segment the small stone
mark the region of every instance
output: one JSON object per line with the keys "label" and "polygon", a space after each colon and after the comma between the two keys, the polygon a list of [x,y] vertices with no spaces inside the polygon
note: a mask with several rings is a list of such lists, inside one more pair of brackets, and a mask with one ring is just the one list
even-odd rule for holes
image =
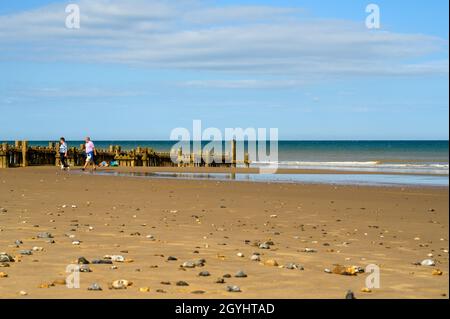
{"label": "small stone", "polygon": [[346,294],[345,299],[356,299],[355,295],[354,294],[351,290],[348,290]]}
{"label": "small stone", "polygon": [[194,265],[197,267],[203,267],[206,262],[206,260],[204,259],[201,259],[194,261]]}
{"label": "small stone", "polygon": [[240,287],[239,287],[235,285],[231,286],[227,286],[226,290],[229,292],[241,292],[241,291]]}
{"label": "small stone", "polygon": [[32,255],[32,250],[21,250],[18,252],[22,255]]}
{"label": "small stone", "polygon": [[99,259],[94,259],[93,261],[92,259],[92,264],[112,264],[112,261],[111,260]]}
{"label": "small stone", "polygon": [[90,264],[90,262],[84,257],[79,257],[77,262],[78,264],[82,264],[87,265],[85,264]]}
{"label": "small stone", "polygon": [[23,244],[23,241],[21,240],[17,240],[16,239],[15,244],[19,246],[19,245]]}
{"label": "small stone", "polygon": [[292,270],[296,269],[300,270],[304,270],[304,267],[298,264],[294,263],[289,263],[284,266],[287,269]]}
{"label": "small stone", "polygon": [[0,272],[0,278],[7,278],[8,276],[9,275],[3,272]]}
{"label": "small stone", "polygon": [[240,252],[236,254],[238,255],[236,256],[240,257],[244,257],[244,254]]}
{"label": "small stone", "polygon": [[171,282],[167,281],[166,281],[159,282],[163,285],[171,285]]}
{"label": "small stone", "polygon": [[259,245],[259,248],[262,249],[270,249],[270,245],[267,244],[267,243],[263,243]]}
{"label": "small stone", "polygon": [[4,268],[9,267],[11,266],[9,264],[5,262],[1,262],[0,264],[0,268]]}
{"label": "small stone", "polygon": [[81,241],[77,240],[76,240],[72,242],[72,245],[80,245],[81,243]]}
{"label": "small stone", "polygon": [[234,277],[239,278],[246,278],[247,276],[247,274],[243,271],[238,271],[235,275]]}
{"label": "small stone", "polygon": [[260,256],[258,255],[252,255],[251,258],[252,261],[260,261]]}
{"label": "small stone", "polygon": [[187,282],[183,281],[179,281],[175,284],[178,286],[189,286],[189,284]]}
{"label": "small stone", "polygon": [[371,293],[372,291],[372,290],[366,287],[364,288],[363,289],[362,287],[361,292],[366,293]]}
{"label": "small stone", "polygon": [[203,271],[199,273],[199,276],[204,277],[210,276],[210,273],[207,271]]}
{"label": "small stone", "polygon": [[196,290],[191,292],[193,294],[203,294],[206,292],[202,290]]}
{"label": "small stone", "polygon": [[326,268],[325,267],[324,272],[331,274],[332,272],[330,269]]}
{"label": "small stone", "polygon": [[106,260],[110,260],[114,262],[125,262],[125,258],[121,255],[105,255],[103,258]]}
{"label": "small stone", "polygon": [[92,271],[86,264],[82,264],[79,268],[79,271],[85,273],[92,272]]}
{"label": "small stone", "polygon": [[32,248],[32,251],[36,251],[39,252],[44,250],[43,247],[40,247],[36,246]]}
{"label": "small stone", "polygon": [[42,232],[37,234],[37,238],[45,238],[43,239],[53,238],[52,234],[48,232]]}
{"label": "small stone", "polygon": [[178,259],[177,258],[173,256],[170,256],[166,259],[169,261],[177,261]]}
{"label": "small stone", "polygon": [[14,262],[14,258],[8,254],[3,252],[1,253],[0,254],[0,262]]}
{"label": "small stone", "polygon": [[225,282],[226,281],[222,278],[218,278],[215,282],[215,283],[220,284],[224,284]]}
{"label": "small stone", "polygon": [[66,285],[66,280],[64,279],[57,279],[53,281],[51,285],[53,286],[58,285]]}
{"label": "small stone", "polygon": [[129,285],[130,287],[132,283],[127,280],[122,279],[120,280],[113,281],[111,285],[113,289],[126,289]]}
{"label": "small stone", "polygon": [[143,293],[147,293],[150,292],[150,288],[148,287],[143,287],[139,288],[139,291]]}
{"label": "small stone", "polygon": [[156,292],[159,293],[166,293],[166,291],[162,289],[157,289]]}
{"label": "small stone", "polygon": [[442,271],[438,269],[434,269],[432,272],[432,275],[436,276],[440,276],[444,274],[443,273]]}
{"label": "small stone", "polygon": [[278,266],[278,262],[276,260],[272,259],[269,259],[265,261],[264,264],[264,265],[269,266],[276,266],[274,267]]}
{"label": "small stone", "polygon": [[225,274],[224,273],[223,278],[231,278],[231,274]]}
{"label": "small stone", "polygon": [[194,262],[190,261],[187,261],[183,263],[182,266],[184,268],[195,268],[195,266]]}
{"label": "small stone", "polygon": [[21,290],[20,292],[19,290],[19,293],[21,296],[25,296],[29,294],[25,291]]}
{"label": "small stone", "polygon": [[315,249],[310,248],[306,248],[302,250],[302,252],[309,253],[315,253],[318,251]]}
{"label": "small stone", "polygon": [[431,259],[427,259],[423,260],[420,264],[423,266],[435,266],[435,261]]}
{"label": "small stone", "polygon": [[102,290],[101,286],[97,283],[92,283],[87,289],[87,290],[92,291],[102,291]]}

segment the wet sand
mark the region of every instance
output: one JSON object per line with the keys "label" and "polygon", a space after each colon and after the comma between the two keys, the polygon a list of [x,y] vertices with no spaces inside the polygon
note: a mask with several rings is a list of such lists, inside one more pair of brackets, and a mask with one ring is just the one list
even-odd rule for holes
{"label": "wet sand", "polygon": [[[7,211],[0,213],[0,252],[6,252],[17,260],[0,269],[7,277],[0,278],[0,298],[343,298],[349,288],[360,298],[448,298],[448,265],[449,203],[448,188],[428,188],[344,186],[150,179],[72,174],[60,171],[53,167],[0,169],[0,207]],[[109,264],[88,264],[92,272],[81,273],[81,289],[70,289],[58,283],[67,276],[66,267],[82,256],[89,260],[102,259],[104,255],[122,255],[126,262],[114,262],[115,270]],[[324,268],[334,269],[334,264],[365,267],[369,264],[380,265],[381,287],[369,293],[362,292],[367,274],[348,276],[325,273]],[[110,282],[124,278],[134,284],[125,289],[107,289]],[[291,262],[304,266],[303,270],[263,265],[272,258],[281,266]],[[182,262],[206,259],[204,267],[180,268]],[[412,264],[430,258],[436,262],[436,266],[419,266]],[[36,236],[43,232],[52,233],[54,244]],[[20,255],[20,251],[42,246],[43,251],[35,251],[30,255]],[[87,287],[95,282],[102,286],[103,291],[88,291]],[[227,285],[238,285],[243,292],[226,292]],[[270,249],[261,249],[253,244],[269,242]],[[260,253],[261,262],[249,260],[254,252]],[[234,278],[235,273],[242,270],[247,274],[247,278]],[[232,274],[222,284],[214,282],[225,274]],[[190,286],[177,286],[176,281],[186,281]],[[441,276],[431,274],[436,268],[443,272]],[[202,271],[208,271],[211,276],[197,276]],[[143,287],[148,287],[150,292],[140,292]],[[72,245],[74,240],[79,240],[81,245]],[[177,257],[175,261],[168,261],[169,256]],[[24,243],[16,246],[15,240],[20,240]],[[224,169],[208,169],[217,173]]]}

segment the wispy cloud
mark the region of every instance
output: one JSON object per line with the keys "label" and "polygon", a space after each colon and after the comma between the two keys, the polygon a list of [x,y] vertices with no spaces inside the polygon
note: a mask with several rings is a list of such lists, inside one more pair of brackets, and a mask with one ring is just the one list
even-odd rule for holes
{"label": "wispy cloud", "polygon": [[[289,86],[314,76],[377,75],[395,76],[402,75],[448,74],[448,59],[433,61],[432,54],[449,52],[447,40],[429,35],[399,33],[384,31],[370,31],[361,23],[339,20],[303,20],[298,18],[298,9],[266,6],[238,6],[214,7],[203,1],[81,0],[81,29],[65,29],[65,4],[55,4],[35,10],[0,17],[0,60],[36,60],[67,61],[95,63],[117,63],[157,68],[164,68],[225,71],[238,73],[249,72],[264,74],[285,74],[301,79],[279,85]],[[194,86],[238,87],[272,87],[275,83],[244,81],[192,82],[186,84]]]}

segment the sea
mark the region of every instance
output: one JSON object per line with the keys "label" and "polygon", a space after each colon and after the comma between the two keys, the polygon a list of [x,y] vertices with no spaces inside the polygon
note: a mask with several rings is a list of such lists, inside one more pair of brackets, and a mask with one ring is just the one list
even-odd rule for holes
{"label": "sea", "polygon": [[[422,140],[420,141],[278,141],[278,156],[269,160],[255,158],[251,165],[253,167],[262,167],[276,163],[279,168],[288,169],[318,169],[348,171],[370,172],[449,175],[449,141],[438,141]],[[178,141],[147,141],[143,140],[127,141],[100,140],[95,142],[97,149],[106,149],[111,145],[120,145],[124,151],[138,147],[151,148],[159,152],[170,152]],[[30,146],[47,146],[50,141],[29,141]],[[68,141],[69,146],[79,147],[84,141]],[[229,143],[224,142],[222,148],[223,153],[229,151]],[[248,152],[248,142],[242,142],[244,150]],[[267,155],[271,152],[267,141]],[[201,142],[204,147],[209,142]]]}
{"label": "sea", "polygon": [[[281,169],[321,170],[322,174],[299,174],[295,172],[282,174],[200,174],[183,173],[169,174],[162,172],[146,173],[142,175],[134,174],[135,177],[158,178],[231,180],[261,182],[325,183],[329,184],[378,185],[401,186],[405,185],[449,187],[449,141],[439,140],[377,141],[301,141],[283,140],[276,142],[268,142],[256,144],[255,152],[263,151],[273,156],[252,158],[251,168],[264,168],[276,166]],[[97,149],[108,149],[110,145],[120,145],[123,150],[130,150],[137,147],[150,148],[158,152],[176,152],[179,146],[179,141],[159,140],[94,140]],[[231,147],[231,141],[214,143],[216,153],[223,152],[229,154]],[[251,144],[247,141],[238,142],[238,150],[242,149],[246,152],[253,149]],[[29,141],[29,146],[48,146],[50,141]],[[84,141],[68,141],[69,147],[79,147]],[[183,143],[184,149],[194,150],[192,143]],[[102,173],[117,175],[126,174],[112,171]],[[204,141],[199,145],[203,148],[212,142]],[[333,171],[340,171],[344,174],[333,174]]]}

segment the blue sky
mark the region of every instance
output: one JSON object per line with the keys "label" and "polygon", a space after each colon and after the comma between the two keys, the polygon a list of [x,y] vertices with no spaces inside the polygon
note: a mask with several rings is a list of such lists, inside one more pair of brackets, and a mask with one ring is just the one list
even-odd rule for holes
{"label": "blue sky", "polygon": [[380,6],[381,14],[381,30],[368,30],[365,26],[366,6],[370,1],[268,1],[199,1],[195,0],[149,1],[82,0],[73,2],[79,4],[81,13],[81,29],[65,29],[65,1],[19,1],[3,0],[0,4],[0,139],[54,139],[62,135],[70,139],[80,139],[87,135],[97,139],[168,139],[173,128],[180,127],[190,128],[194,119],[201,119],[204,127],[216,127],[223,130],[228,127],[278,127],[281,139],[448,139],[448,1],[372,1]]}

